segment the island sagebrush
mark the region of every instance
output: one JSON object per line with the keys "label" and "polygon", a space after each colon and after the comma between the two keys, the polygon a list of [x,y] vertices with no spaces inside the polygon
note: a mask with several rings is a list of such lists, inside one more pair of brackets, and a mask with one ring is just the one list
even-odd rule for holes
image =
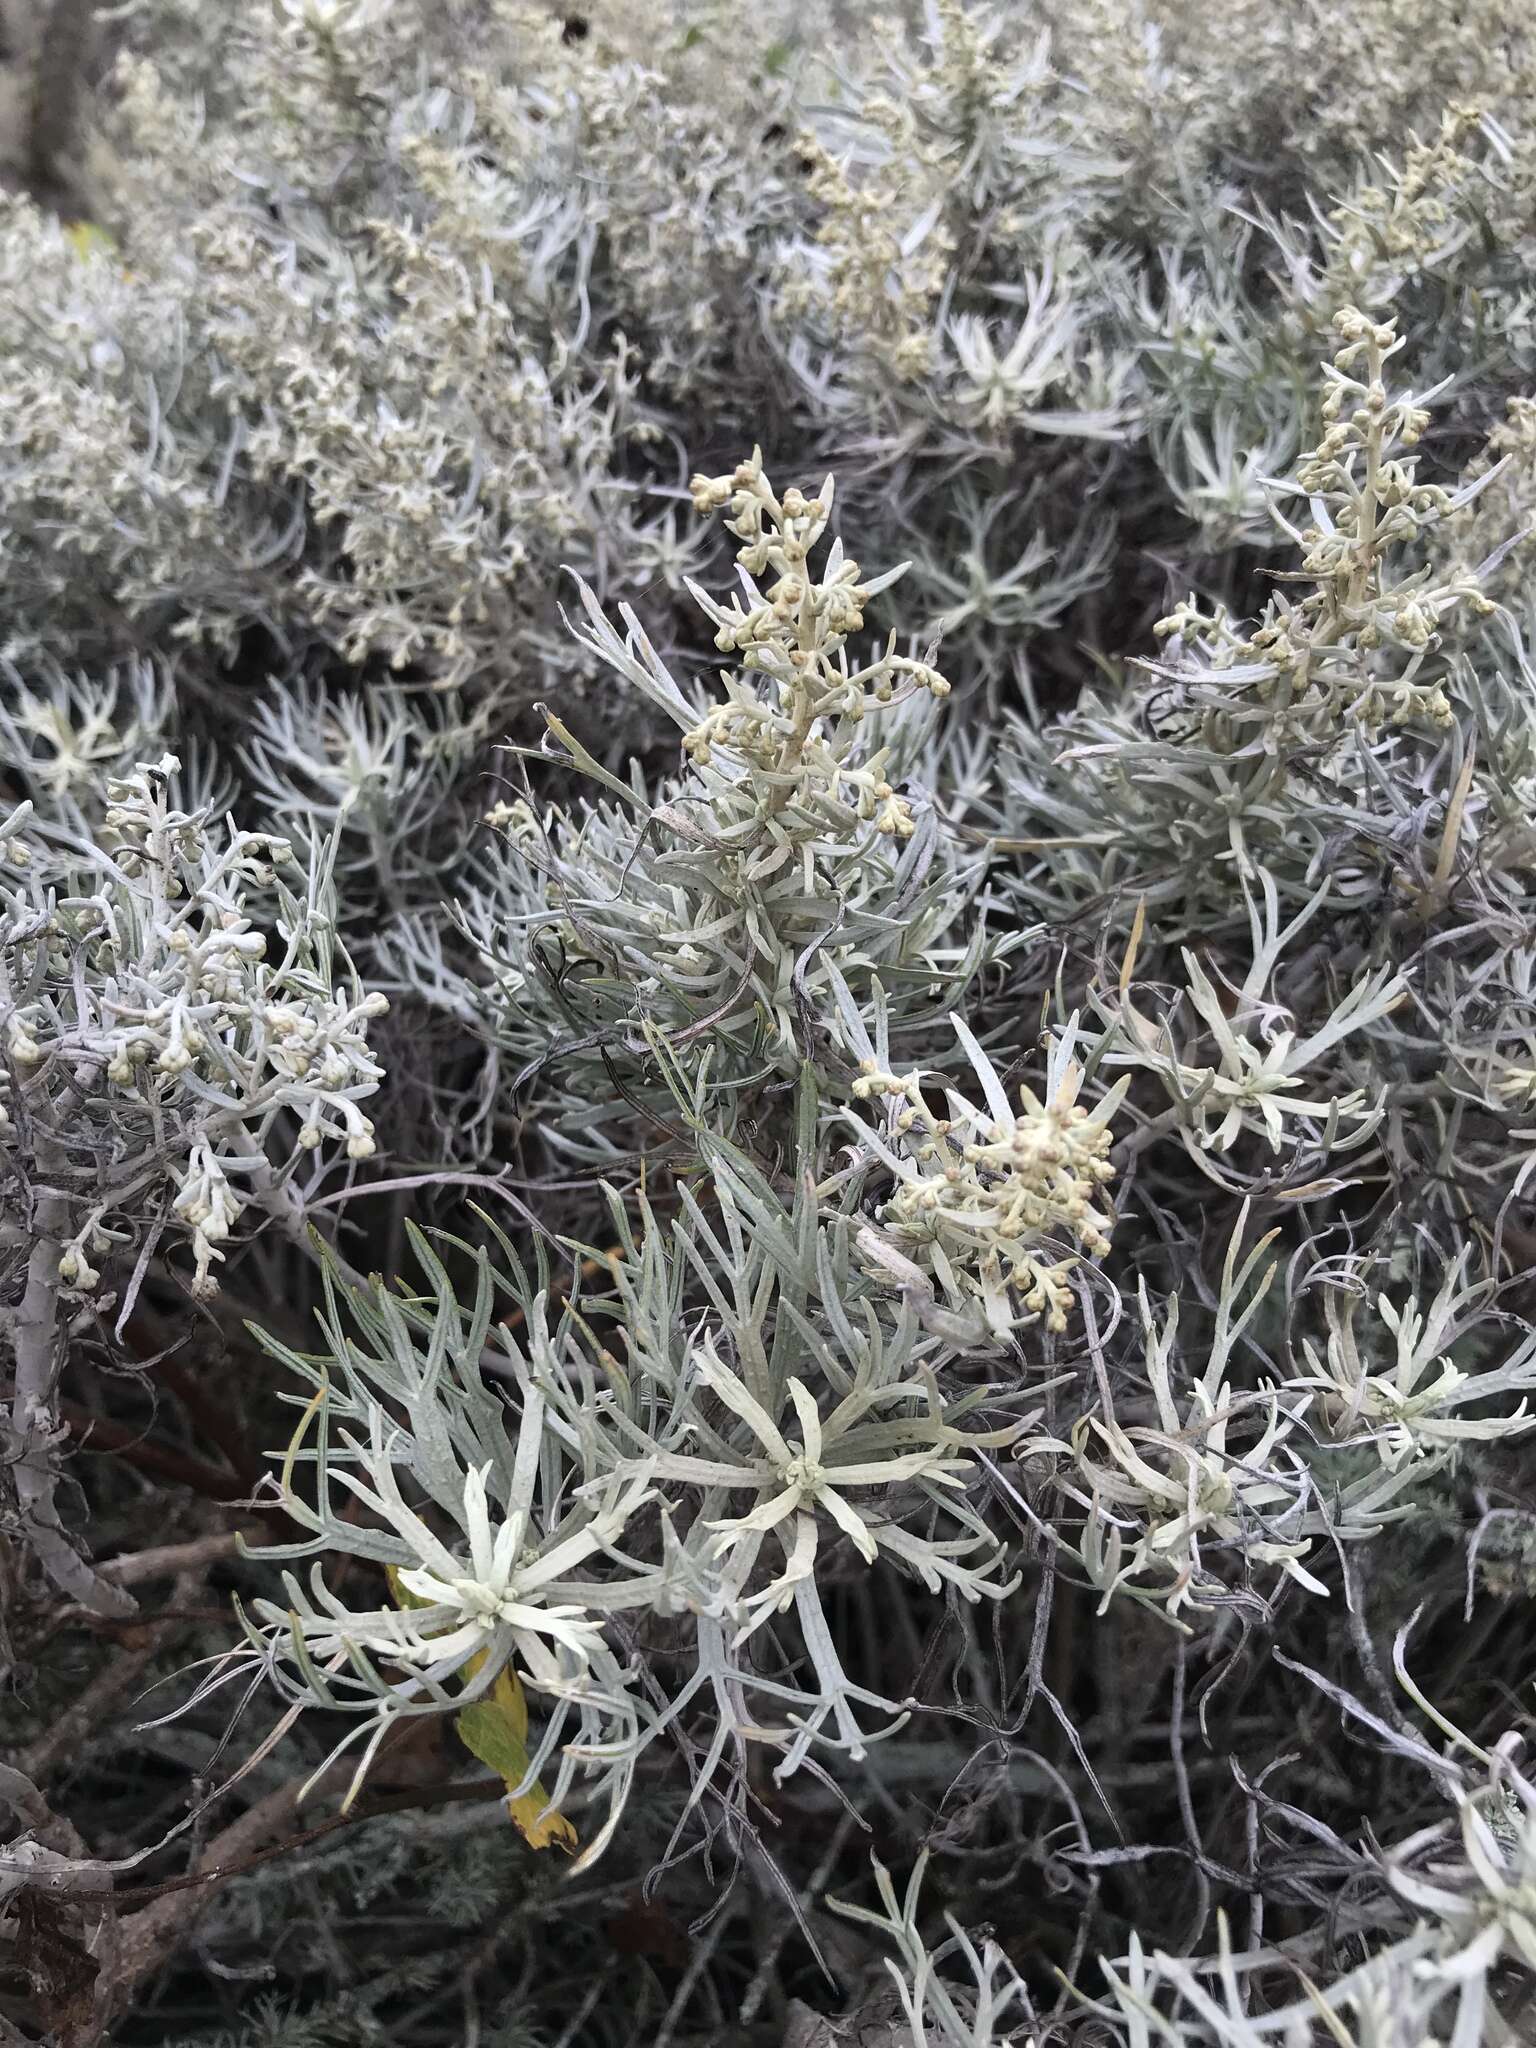
{"label": "island sagebrush", "polygon": [[73,2044],[608,2043],[1466,2048],[1526,2039],[1536,2010],[1536,1780],[1523,1750],[1533,1704],[1536,1052],[1536,684],[1527,650],[1536,490],[1536,41],[1516,6],[1084,0],[854,12],[638,0],[562,12],[521,0],[157,0],[104,22],[117,61],[74,105],[69,186],[0,201],[0,931],[0,1352],[4,1353],[0,2032]]}

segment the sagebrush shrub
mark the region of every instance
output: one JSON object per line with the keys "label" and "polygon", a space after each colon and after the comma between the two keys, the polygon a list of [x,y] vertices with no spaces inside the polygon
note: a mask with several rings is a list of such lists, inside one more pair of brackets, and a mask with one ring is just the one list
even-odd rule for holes
{"label": "sagebrush shrub", "polygon": [[1532,1675],[1536,1020],[1536,680],[1527,650],[1536,487],[1536,46],[1513,4],[937,0],[893,13],[637,0],[561,14],[527,0],[157,0],[102,24],[118,47],[72,165],[86,219],[10,193],[1,212],[0,1259],[9,1390],[0,1557],[15,1839],[0,1860],[22,2038],[274,2042],[709,2042],[1464,2047],[1526,2038],[1536,1969],[1536,1792],[1521,1759]]}

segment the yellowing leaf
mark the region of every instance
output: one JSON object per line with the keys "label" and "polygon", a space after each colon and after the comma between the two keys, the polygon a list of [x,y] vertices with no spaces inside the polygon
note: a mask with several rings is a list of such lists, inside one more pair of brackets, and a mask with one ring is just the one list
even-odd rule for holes
{"label": "yellowing leaf", "polygon": [[[579,1845],[575,1826],[561,1814],[546,1811],[548,1797],[538,1780],[519,1796],[512,1796],[528,1771],[529,1759],[527,1747],[528,1715],[526,1698],[519,1679],[508,1667],[496,1679],[489,1695],[462,1710],[455,1718],[455,1730],[473,1754],[497,1772],[506,1781],[508,1814],[531,1848],[538,1850],[554,1845],[570,1853]],[[396,1567],[387,1566],[387,1576],[396,1603],[404,1609],[431,1604],[412,1594],[400,1581]],[[465,1677],[472,1678],[484,1664],[484,1651],[465,1664]]]}
{"label": "yellowing leaf", "polygon": [[511,1796],[526,1774],[529,1760],[526,1742],[528,1719],[525,1695],[516,1674],[505,1668],[498,1676],[489,1697],[464,1709],[455,1719],[456,1732],[475,1755],[502,1775],[508,1788],[508,1814],[531,1847],[537,1850],[553,1845],[572,1853],[579,1839],[573,1826],[563,1815],[547,1810],[548,1796],[537,1781],[520,1796]]}
{"label": "yellowing leaf", "polygon": [[108,231],[89,221],[79,221],[67,224],[63,230],[64,235],[78,256],[84,259],[94,254],[113,254],[117,247],[115,239]]}

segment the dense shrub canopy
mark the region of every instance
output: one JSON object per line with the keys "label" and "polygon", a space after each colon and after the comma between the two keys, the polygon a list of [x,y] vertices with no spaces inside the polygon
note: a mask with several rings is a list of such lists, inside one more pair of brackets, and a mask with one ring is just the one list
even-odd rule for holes
{"label": "dense shrub canopy", "polygon": [[[0,1446],[0,1804],[0,2037],[80,2043],[743,2043],[1415,2048],[1523,2041],[1536,2021],[1536,1776],[1523,1760],[1536,1680],[1532,1162],[1536,1162],[1536,557],[1536,30],[1513,0],[930,2],[877,21],[836,5],[624,0],[562,15],[530,0],[153,0],[115,13],[50,188],[0,197]],[[34,50],[36,107],[59,101],[60,33]]]}

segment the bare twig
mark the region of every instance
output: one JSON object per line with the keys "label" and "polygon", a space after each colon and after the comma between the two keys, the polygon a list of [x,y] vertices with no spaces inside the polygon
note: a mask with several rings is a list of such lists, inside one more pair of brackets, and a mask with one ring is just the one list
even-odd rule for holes
{"label": "bare twig", "polygon": [[221,1532],[180,1543],[122,1555],[104,1561],[100,1566],[101,1575],[120,1585],[133,1585],[204,1568],[238,1554],[241,1539],[254,1540],[260,1532],[250,1529]]}
{"label": "bare twig", "polygon": [[54,1583],[80,1605],[98,1614],[124,1616],[134,1613],[137,1604],[121,1587],[108,1584],[73,1546],[60,1520],[55,1499],[59,1473],[53,1451],[59,1434],[56,1395],[63,1345],[60,1312],[59,1264],[70,1212],[64,1196],[40,1192],[36,1198],[25,1294],[13,1320],[16,1376],[11,1420],[16,1443],[13,1476],[21,1517],[35,1554]]}

